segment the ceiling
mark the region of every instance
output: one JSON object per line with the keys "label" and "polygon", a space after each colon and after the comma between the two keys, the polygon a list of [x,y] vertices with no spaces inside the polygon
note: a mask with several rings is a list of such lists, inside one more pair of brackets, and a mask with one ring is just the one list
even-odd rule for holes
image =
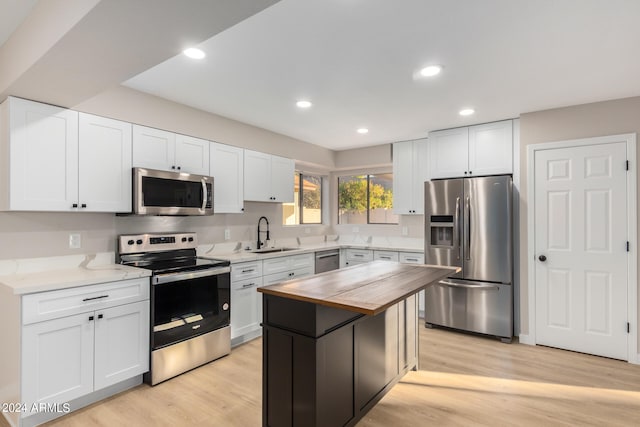
{"label": "ceiling", "polygon": [[[269,0],[237,2],[195,0],[180,4],[167,0],[95,1],[96,5],[33,66],[5,87],[2,92],[70,106],[115,84],[119,84],[335,150],[359,147],[424,137],[432,130],[516,117],[525,112],[640,95],[640,24],[640,1],[634,0],[343,0]],[[1,0],[0,45],[24,18],[34,1]],[[194,61],[179,53],[188,38],[208,54],[203,61]],[[445,67],[439,76],[428,79],[414,77],[419,68],[433,63]],[[314,106],[303,111],[294,105],[300,98],[312,101]],[[459,109],[472,106],[477,112],[469,117],[458,116]],[[367,135],[355,133],[360,126],[370,129]],[[99,43],[102,50],[92,53],[89,48]],[[53,8],[52,3],[40,2],[37,6]],[[72,55],[82,49],[79,59]]]}

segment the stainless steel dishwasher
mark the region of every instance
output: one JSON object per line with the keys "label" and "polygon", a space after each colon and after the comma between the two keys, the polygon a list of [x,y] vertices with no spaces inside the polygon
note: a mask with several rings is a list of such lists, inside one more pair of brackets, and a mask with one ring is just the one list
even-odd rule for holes
{"label": "stainless steel dishwasher", "polygon": [[339,269],[339,249],[335,249],[333,250],[329,250],[317,252],[315,254],[315,272],[316,274],[337,269]]}

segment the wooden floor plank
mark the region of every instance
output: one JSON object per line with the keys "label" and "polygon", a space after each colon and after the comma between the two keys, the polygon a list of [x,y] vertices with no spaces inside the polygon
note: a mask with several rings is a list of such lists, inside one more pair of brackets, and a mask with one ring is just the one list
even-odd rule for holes
{"label": "wooden floor plank", "polygon": [[[359,423],[357,427],[425,426],[637,426],[640,419],[640,366],[614,360],[544,347],[534,347],[516,343],[504,344],[496,340],[441,330],[421,328],[420,357],[421,371],[408,373]],[[257,339],[234,349],[231,355],[153,387],[143,385],[49,423],[49,426],[73,427],[100,426],[261,426],[261,340]]]}

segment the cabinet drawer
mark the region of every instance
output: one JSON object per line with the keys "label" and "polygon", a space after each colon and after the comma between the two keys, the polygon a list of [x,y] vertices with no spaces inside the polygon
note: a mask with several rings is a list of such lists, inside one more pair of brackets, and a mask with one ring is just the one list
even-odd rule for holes
{"label": "cabinet drawer", "polygon": [[409,263],[424,264],[424,254],[422,253],[406,252],[400,252],[399,255],[399,261],[402,263]]}
{"label": "cabinet drawer", "polygon": [[392,261],[398,262],[399,258],[398,252],[392,251],[379,251],[375,250],[373,255],[373,259],[375,260],[379,260]]}
{"label": "cabinet drawer", "polygon": [[315,262],[314,257],[314,253],[306,253],[288,257],[290,258],[290,269],[294,270],[307,268],[314,267]]}
{"label": "cabinet drawer", "polygon": [[293,270],[274,274],[266,276],[264,276],[264,280],[263,282],[264,286],[275,284],[284,281],[308,276],[313,275],[313,267],[308,267],[306,268]]}
{"label": "cabinet drawer", "polygon": [[254,261],[250,262],[235,264],[231,264],[231,281],[233,282],[262,276],[262,261]]}
{"label": "cabinet drawer", "polygon": [[355,249],[347,249],[346,256],[346,260],[349,261],[367,262],[373,260],[373,250]]}
{"label": "cabinet drawer", "polygon": [[85,312],[149,299],[150,285],[149,277],[91,285],[60,290],[27,295],[22,298],[23,318],[23,325],[77,314]]}
{"label": "cabinet drawer", "polygon": [[268,275],[287,271],[291,269],[291,256],[284,256],[282,257],[272,258],[263,260],[263,273],[265,276]]}
{"label": "cabinet drawer", "polygon": [[[232,281],[231,287],[233,291],[240,291],[250,289],[256,288],[262,286],[262,277],[255,277],[253,278],[247,279],[239,281]],[[233,304],[233,300],[232,303]]]}

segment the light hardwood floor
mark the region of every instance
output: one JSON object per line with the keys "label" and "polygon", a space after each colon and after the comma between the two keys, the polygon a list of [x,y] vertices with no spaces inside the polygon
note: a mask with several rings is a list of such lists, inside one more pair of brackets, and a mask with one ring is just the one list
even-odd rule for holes
{"label": "light hardwood floor", "polygon": [[[618,361],[555,349],[514,344],[503,344],[496,340],[441,330],[421,328],[420,371],[407,374],[358,425],[358,427],[419,426],[587,426],[640,426],[640,366]],[[143,385],[49,423],[50,426],[239,426],[261,426],[261,340],[257,339],[234,349],[231,355],[153,387]]]}

